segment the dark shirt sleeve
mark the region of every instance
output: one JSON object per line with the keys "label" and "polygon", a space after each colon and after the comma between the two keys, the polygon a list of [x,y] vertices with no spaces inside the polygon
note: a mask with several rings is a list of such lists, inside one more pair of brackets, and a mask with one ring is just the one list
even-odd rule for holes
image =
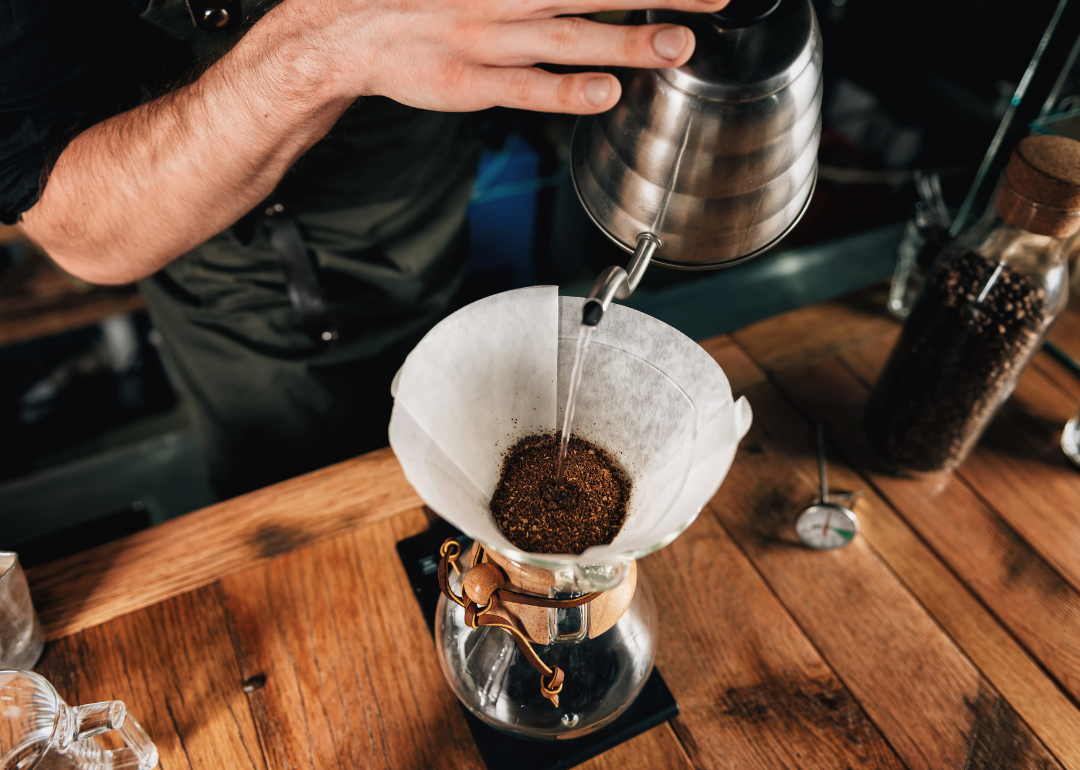
{"label": "dark shirt sleeve", "polygon": [[137,72],[130,62],[130,51],[125,49],[123,29],[133,12],[112,0],[0,0],[0,221],[11,224],[36,202],[46,168],[78,131],[139,103],[141,94]]}

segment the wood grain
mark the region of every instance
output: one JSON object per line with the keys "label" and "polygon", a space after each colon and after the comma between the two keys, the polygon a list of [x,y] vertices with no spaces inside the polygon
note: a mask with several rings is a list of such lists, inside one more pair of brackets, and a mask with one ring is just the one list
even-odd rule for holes
{"label": "wood grain", "polygon": [[394,548],[396,541],[426,529],[428,523],[419,509],[306,548],[297,550],[225,579],[222,584],[233,625],[243,677],[266,676],[266,685],[250,696],[269,770],[379,768],[482,767],[462,713],[437,664],[434,647]]}
{"label": "wood grain", "polygon": [[785,768],[904,767],[853,697],[812,646],[749,563],[713,518],[704,514],[673,544],[641,561],[641,569],[658,601],[661,635],[658,665],[681,707],[681,715],[672,723],[696,768]]}
{"label": "wood grain", "polygon": [[[483,767],[458,702],[441,675],[433,643],[394,548],[397,541],[427,529],[428,520],[420,509],[291,553],[224,580],[223,587],[234,626],[244,677],[266,675],[266,685],[250,697],[269,768],[444,768]],[[596,770],[607,768],[690,768],[670,729],[665,724],[582,766]]]}
{"label": "wood grain", "polygon": [[[1060,447],[1061,430],[1076,411],[1077,401],[1045,373],[1052,361],[1046,353],[1040,353],[1036,360],[1043,366],[1030,366],[1021,377],[1011,397],[994,420],[970,457],[956,472],[981,498],[991,502],[995,512],[1059,573],[1080,590],[1080,472],[1065,456]],[[851,350],[844,360],[865,383],[873,383],[884,364],[888,351],[875,345]]]}
{"label": "wood grain", "polygon": [[[1030,436],[1017,404],[1006,404],[1003,426],[991,428],[1008,458],[996,463],[984,441],[974,452],[972,470],[965,464],[953,476],[921,481],[899,479],[883,473],[872,473],[873,483],[892,500],[894,505],[1053,675],[1074,698],[1080,698],[1080,618],[1080,590],[1062,575],[1075,574],[1075,565],[1064,564],[1065,572],[1059,572],[1040,552],[1055,552],[1059,560],[1076,544],[1075,525],[1067,522],[1077,512],[1068,508],[1070,496],[1075,499],[1076,473],[1053,446],[1038,448],[1039,442],[1047,443],[1047,436]],[[1030,494],[1038,499],[1040,482],[1053,483],[1061,497],[1042,508],[1028,509],[1026,522],[1011,510],[1025,494],[986,476],[995,472],[1003,473],[1015,484],[1031,484]],[[856,412],[866,394],[865,387],[835,371],[807,377],[828,378],[834,390],[830,400],[842,392]],[[880,351],[870,347],[852,350],[844,359],[852,371],[870,374],[881,364]],[[1028,392],[1028,382],[1037,383],[1042,375],[1029,369],[1017,387],[1017,393]],[[993,486],[1009,495],[1009,506],[978,491]],[[1019,535],[1010,518],[1040,538],[1033,541]],[[1062,526],[1057,534],[1043,522],[1053,516]],[[1013,474],[1010,464],[1026,468],[1028,476]],[[792,385],[808,392],[805,382],[796,386],[792,377]],[[1048,454],[1054,458],[1049,462],[1038,458]]]}
{"label": "wood grain", "polygon": [[32,595],[49,639],[59,638],[211,583],[281,553],[384,519],[421,504],[391,451],[384,449],[203,509],[133,535],[27,571]]}
{"label": "wood grain", "polygon": [[755,409],[755,423],[725,484],[709,507],[768,582],[785,606],[909,768],[1040,767],[1056,765],[1050,753],[866,541],[860,537],[842,551],[820,553],[799,546],[792,528],[793,515],[813,498],[816,490],[813,455],[791,453],[790,444],[812,445],[811,427],[768,383],[752,386],[746,394]]}
{"label": "wood grain", "polygon": [[1070,369],[1047,354],[1039,354],[1033,360],[1031,366],[1042,372],[1061,390],[1069,396],[1075,404],[1080,405],[1080,377]]}
{"label": "wood grain", "polygon": [[753,361],[767,372],[780,371],[835,357],[841,350],[878,338],[883,334],[898,331],[900,325],[885,312],[886,289],[874,287],[838,299],[804,307],[757,323],[733,333],[732,338],[747,350],[753,351]]}
{"label": "wood grain", "polygon": [[146,303],[142,295],[136,292],[119,292],[108,289],[95,289],[83,295],[67,296],[60,302],[52,302],[39,307],[13,309],[9,301],[0,301],[0,347],[21,343],[52,334],[57,334],[101,322],[111,316],[131,313],[145,309]]}
{"label": "wood grain", "polygon": [[630,768],[640,768],[644,770],[691,770],[693,766],[683,747],[676,736],[670,723],[665,723],[614,748],[576,767],[576,770],[626,770]]}
{"label": "wood grain", "polygon": [[[437,662],[434,645],[394,549],[395,542],[428,528],[424,513],[419,509],[289,554],[224,580],[223,587],[233,622],[244,676],[266,676],[266,685],[250,697],[269,768],[442,768],[483,767],[459,704],[446,683]],[[668,726],[662,726],[583,766],[595,770],[612,767],[689,769],[689,764]]]}
{"label": "wood grain", "polygon": [[252,707],[269,770],[349,768],[482,768],[463,716],[438,667],[432,642],[395,551],[393,543],[427,528],[427,519],[417,510],[275,558],[222,581],[244,677],[266,676],[266,686],[251,694]]}
{"label": "wood grain", "polygon": [[[845,457],[853,461],[875,488],[981,601],[996,615],[1014,637],[1075,697],[1080,652],[1074,642],[1080,630],[1080,597],[1062,577],[1052,569],[958,476],[926,480],[900,479],[875,471],[858,436],[858,414],[867,389],[847,369],[834,361],[782,376],[778,383],[810,418],[824,420]],[[980,660],[1000,688],[1016,677],[991,655],[993,650],[972,646],[968,653]],[[1042,723],[1045,715],[1030,710],[1039,703],[1034,690],[1010,688],[1010,697],[1019,708],[1022,704],[1029,722]],[[1048,714],[1057,714],[1048,732],[1061,733],[1061,698],[1047,697]],[[1071,749],[1059,748],[1059,753],[1075,756],[1075,737]],[[1063,746],[1059,740],[1044,738],[1057,747]],[[1067,724],[1073,724],[1075,717],[1069,714]],[[910,576],[912,583],[921,578]],[[966,634],[977,633],[970,627]]]}
{"label": "wood grain", "polygon": [[722,335],[699,343],[721,366],[730,383],[733,393],[736,398],[748,387],[756,383],[765,381],[766,375],[742,350],[730,336]]}
{"label": "wood grain", "polygon": [[1080,300],[1074,294],[1070,299],[1070,304],[1056,322],[1049,335],[1049,339],[1075,360],[1080,361]]}
{"label": "wood grain", "polygon": [[48,678],[71,706],[109,700],[122,700],[159,748],[162,770],[185,768],[192,770],[264,770],[265,766],[239,671],[218,587],[207,586],[47,645],[45,656],[36,669]]}
{"label": "wood grain", "polygon": [[[971,659],[993,686],[1001,693],[1065,767],[1080,769],[1080,712],[1058,686],[977,598],[933,552],[919,536],[857,472],[840,462],[829,462],[829,479],[833,488],[844,490],[863,489],[865,494],[857,505],[861,536],[890,567]],[[815,472],[816,448],[808,433],[804,430],[783,433],[784,445],[793,451],[789,456],[812,478]],[[813,418],[826,418],[825,413],[812,413]],[[758,419],[765,421],[769,415],[761,412]]]}

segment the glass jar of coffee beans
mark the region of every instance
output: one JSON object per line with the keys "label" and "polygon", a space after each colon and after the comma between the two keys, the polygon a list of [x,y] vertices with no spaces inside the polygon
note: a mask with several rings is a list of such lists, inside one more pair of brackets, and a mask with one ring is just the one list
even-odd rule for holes
{"label": "glass jar of coffee beans", "polygon": [[1021,141],[1009,160],[989,209],[975,225],[946,247],[928,276],[904,326],[902,334],[872,392],[864,416],[864,432],[871,447],[895,473],[917,476],[951,471],[965,459],[1039,347],[1049,329],[1067,303],[1067,252],[1073,235],[1080,229],[1080,142],[1060,136],[1030,136]]}

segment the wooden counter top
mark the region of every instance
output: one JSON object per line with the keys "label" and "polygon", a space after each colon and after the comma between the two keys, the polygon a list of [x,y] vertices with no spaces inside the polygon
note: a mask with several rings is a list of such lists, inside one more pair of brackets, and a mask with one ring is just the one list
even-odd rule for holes
{"label": "wooden counter top", "polygon": [[[660,602],[662,629],[658,665],[681,707],[681,716],[583,765],[595,768],[1059,768],[1080,769],[1080,477],[1057,447],[1061,429],[1080,402],[1080,380],[1043,353],[1036,360],[970,460],[950,477],[923,481],[882,476],[869,465],[858,438],[858,411],[899,330],[884,314],[881,294],[863,294],[802,309],[703,343],[754,408],[755,420],[719,493],[682,537],[639,563]],[[430,520],[387,449],[202,510],[120,541],[30,571],[32,591],[51,640],[39,668],[72,704],[122,698],[154,739],[165,769],[482,768],[458,703],[442,679],[430,637],[394,549],[396,541],[427,528]],[[831,440],[829,474],[836,489],[865,490],[857,509],[863,532],[850,547],[837,552],[814,553],[795,544],[791,518],[816,494],[816,461],[812,421],[825,420]],[[1080,350],[1080,314],[1059,323],[1054,338],[1066,350]]]}

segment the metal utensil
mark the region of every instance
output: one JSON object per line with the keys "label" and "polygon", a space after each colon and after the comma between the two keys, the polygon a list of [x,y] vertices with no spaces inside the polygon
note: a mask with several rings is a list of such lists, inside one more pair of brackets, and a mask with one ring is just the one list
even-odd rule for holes
{"label": "metal utensil", "polygon": [[577,121],[570,164],[577,193],[590,217],[621,248],[636,255],[626,275],[607,275],[598,288],[629,294],[647,263],[642,251],[652,249],[651,262],[684,269],[715,269],[750,259],[771,246],[792,228],[806,209],[816,182],[822,94],[822,48],[820,31],[811,0],[735,0],[716,14],[650,10],[630,13],[626,23],[678,23],[692,28],[696,39],[695,53],[687,63],[675,69],[613,69],[622,84],[622,98],[613,110]]}
{"label": "metal utensil", "polygon": [[819,502],[805,509],[798,514],[795,524],[796,533],[803,544],[814,550],[830,550],[840,548],[850,543],[859,532],[859,524],[855,513],[846,507],[830,501],[826,473],[824,430],[823,424],[819,422],[817,426],[817,433],[820,485]]}

